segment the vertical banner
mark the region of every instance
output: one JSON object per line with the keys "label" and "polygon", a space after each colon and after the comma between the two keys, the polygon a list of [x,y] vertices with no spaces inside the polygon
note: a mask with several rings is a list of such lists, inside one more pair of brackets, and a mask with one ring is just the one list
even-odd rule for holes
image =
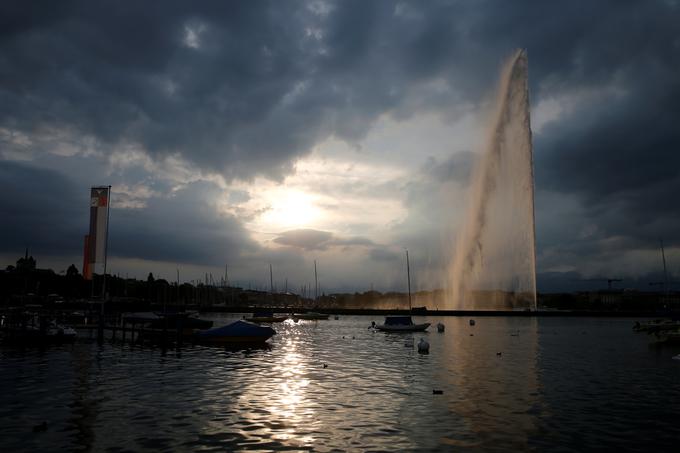
{"label": "vertical banner", "polygon": [[89,239],[86,245],[86,251],[90,265],[88,267],[90,275],[94,272],[96,263],[104,264],[106,257],[106,247],[108,223],[109,195],[109,187],[92,187],[90,201],[90,222]]}

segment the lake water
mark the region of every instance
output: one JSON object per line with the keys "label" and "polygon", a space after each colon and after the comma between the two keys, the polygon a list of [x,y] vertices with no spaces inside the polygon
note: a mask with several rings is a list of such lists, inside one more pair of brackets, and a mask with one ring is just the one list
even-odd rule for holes
{"label": "lake water", "polygon": [[[479,317],[471,327],[467,318],[416,317],[434,323],[427,334],[389,334],[368,330],[371,320],[382,321],[379,317],[347,316],[337,320],[288,322],[274,326],[278,332],[267,349],[239,351],[189,345],[163,353],[160,349],[108,342],[101,346],[89,341],[41,349],[0,348],[0,437],[2,451],[229,451],[254,450],[373,451],[500,451],[515,450],[570,451],[622,449],[633,451],[678,451],[680,436],[680,361],[671,359],[680,348],[650,345],[652,337],[632,332],[632,319]],[[419,355],[414,344],[423,336],[431,343],[429,355]],[[214,317],[217,326],[226,323],[236,315]],[[446,325],[446,333],[437,333],[433,325],[440,321]],[[48,429],[33,432],[45,420]]]}

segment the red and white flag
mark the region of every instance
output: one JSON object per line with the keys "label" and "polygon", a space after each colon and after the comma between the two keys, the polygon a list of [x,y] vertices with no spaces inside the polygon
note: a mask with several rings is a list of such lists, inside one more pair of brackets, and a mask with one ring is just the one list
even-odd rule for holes
{"label": "red and white flag", "polygon": [[108,222],[108,215],[110,192],[110,187],[92,187],[90,201],[90,227],[85,246],[84,255],[84,261],[90,264],[85,268],[83,274],[86,279],[90,279],[97,263],[104,263],[106,256],[106,249]]}

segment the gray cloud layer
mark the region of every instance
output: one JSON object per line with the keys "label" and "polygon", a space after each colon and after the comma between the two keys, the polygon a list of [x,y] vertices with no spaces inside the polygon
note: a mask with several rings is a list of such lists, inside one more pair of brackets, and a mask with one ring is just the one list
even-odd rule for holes
{"label": "gray cloud layer", "polygon": [[[595,94],[553,123],[548,123],[535,137],[537,188],[577,200],[583,207],[579,225],[597,224],[597,231],[587,239],[571,242],[572,228],[540,228],[557,224],[548,206],[537,205],[539,251],[568,247],[568,252],[594,260],[608,238],[621,237],[618,247],[654,247],[660,235],[671,245],[680,246],[680,131],[680,28],[680,7],[672,1],[550,2],[395,2],[391,1],[291,2],[269,1],[229,2],[6,2],[0,4],[0,154],[47,152],[61,140],[90,143],[104,153],[134,143],[157,159],[176,154],[204,171],[244,180],[260,174],[279,179],[289,171],[293,162],[321,140],[332,135],[353,143],[361,139],[381,113],[404,119],[426,111],[448,112],[454,103],[480,102],[494,83],[501,60],[518,46],[529,49],[532,103],[587,90]],[[15,250],[30,240],[53,253],[79,253],[81,233],[83,199],[72,175],[36,168],[37,164],[0,161],[2,250]],[[256,246],[248,240],[239,220],[205,213],[199,201],[210,187],[187,188],[175,198],[160,198],[143,210],[124,212],[115,239],[126,256],[153,259],[200,260],[217,248],[247,250]],[[466,181],[470,164],[465,153],[432,170],[432,179]],[[609,99],[596,96],[610,88],[620,94]],[[180,212],[180,222],[162,221]],[[432,82],[439,81],[442,88],[432,91]],[[417,213],[417,200],[407,201]],[[26,182],[40,180],[40,189]],[[206,234],[185,234],[196,229]],[[403,233],[418,237],[418,230]],[[284,233],[278,241],[291,241]]]}

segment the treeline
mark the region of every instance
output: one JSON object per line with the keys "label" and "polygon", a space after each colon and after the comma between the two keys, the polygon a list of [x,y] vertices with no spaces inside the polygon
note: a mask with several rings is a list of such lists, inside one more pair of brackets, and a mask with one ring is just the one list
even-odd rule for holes
{"label": "treeline", "polygon": [[[0,304],[5,305],[59,303],[93,299],[101,299],[104,287],[104,276],[95,274],[92,280],[85,280],[73,263],[62,273],[57,273],[50,269],[37,269],[35,258],[27,255],[0,272]],[[238,288],[227,288],[201,284],[195,286],[188,283],[179,284],[162,279],[156,279],[150,272],[146,280],[123,278],[113,275],[106,275],[106,292],[109,300],[177,305],[203,305],[226,304],[238,305],[248,301],[249,295]]]}

